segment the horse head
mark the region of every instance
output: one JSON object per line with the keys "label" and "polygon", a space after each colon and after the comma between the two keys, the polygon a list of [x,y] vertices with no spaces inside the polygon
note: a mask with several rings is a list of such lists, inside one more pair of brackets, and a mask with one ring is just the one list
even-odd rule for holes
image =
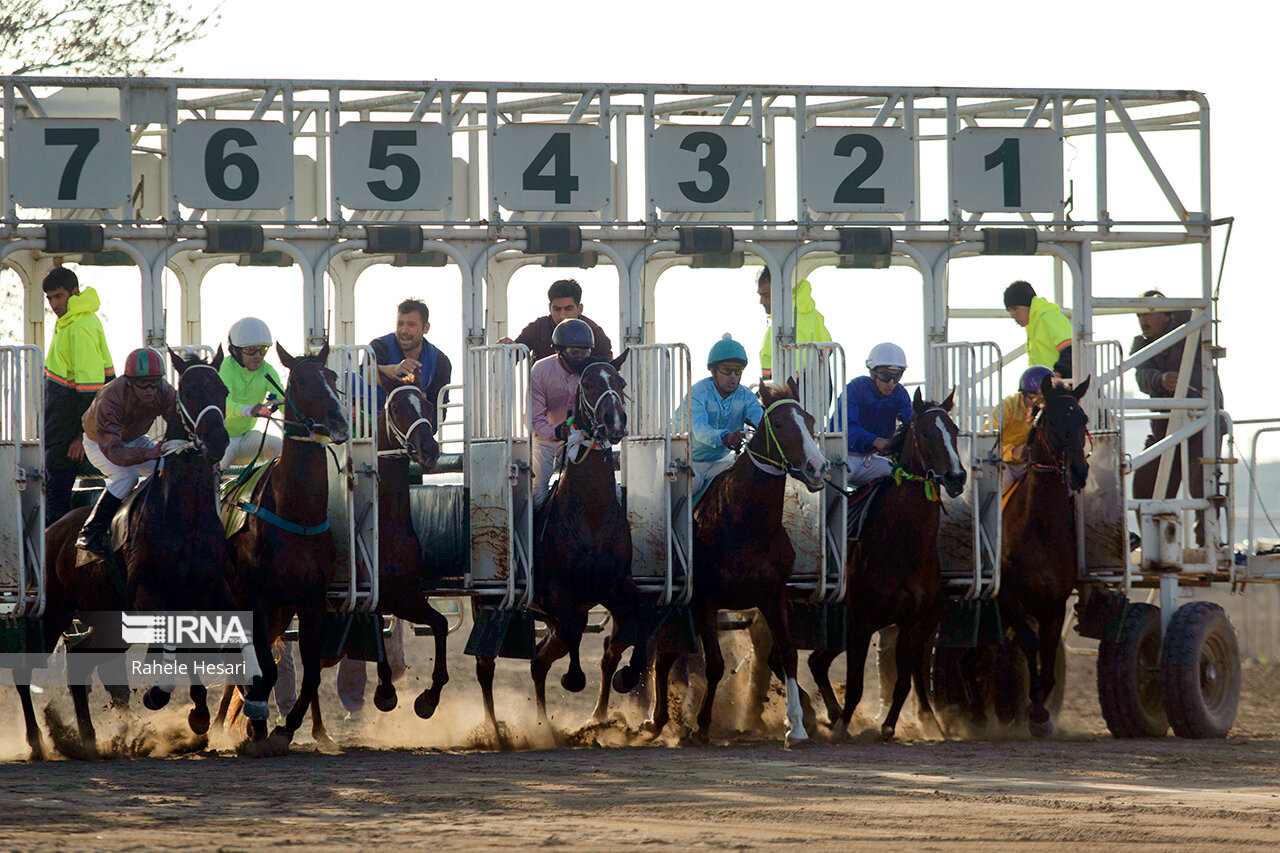
{"label": "horse head", "polygon": [[628,352],[624,350],[618,357],[611,361],[599,361],[588,364],[581,369],[578,392],[576,417],[578,426],[595,439],[607,441],[611,445],[619,444],[627,434],[627,415],[623,393],[627,384],[618,371],[627,358]]}
{"label": "horse head", "polygon": [[171,361],[178,375],[177,389],[177,406],[183,432],[202,454],[210,465],[216,464],[222,457],[229,443],[229,438],[225,424],[225,413],[228,390],[217,371],[224,357],[220,344],[210,364],[193,353],[184,357],[168,349]]}
{"label": "horse head", "polygon": [[747,448],[754,458],[785,471],[801,482],[812,492],[820,491],[824,486],[829,463],[818,446],[814,434],[815,418],[799,404],[799,387],[794,377],[789,377],[785,386],[762,384],[758,393],[766,413]]}
{"label": "horse head", "polygon": [[1078,402],[1088,390],[1092,378],[1087,378],[1074,390],[1061,380],[1051,375],[1042,379],[1041,390],[1045,403],[1037,416],[1029,442],[1032,448],[1031,465],[1042,469],[1050,467],[1060,472],[1072,491],[1078,491],[1085,486],[1089,470],[1085,445],[1088,435],[1088,416]]}
{"label": "horse head", "polygon": [[941,404],[925,400],[917,387],[912,401],[913,417],[907,431],[907,441],[904,445],[902,455],[905,465],[920,468],[910,472],[940,482],[952,498],[957,497],[963,490],[967,477],[957,446],[958,428],[949,416],[954,404],[954,389]]}
{"label": "horse head", "polygon": [[436,407],[417,383],[397,383],[379,372],[379,382],[387,393],[382,413],[383,431],[379,443],[382,451],[402,451],[413,461],[417,462],[425,474],[435,470],[441,451],[436,438]]}
{"label": "horse head", "polygon": [[349,435],[349,425],[338,389],[337,374],[326,366],[329,350],[327,341],[316,356],[293,357],[277,342],[277,351],[282,364],[290,371],[283,405],[285,436],[297,439],[327,439],[334,443],[345,443]]}

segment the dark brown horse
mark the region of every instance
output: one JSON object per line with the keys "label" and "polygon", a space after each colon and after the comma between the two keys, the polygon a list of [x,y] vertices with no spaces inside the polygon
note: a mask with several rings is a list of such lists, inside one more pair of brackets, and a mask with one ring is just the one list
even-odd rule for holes
{"label": "dark brown horse", "polygon": [[[185,358],[169,353],[178,374],[178,418],[167,425],[165,441],[186,440],[189,449],[165,456],[158,472],[138,486],[119,511],[127,517],[127,538],[109,562],[96,557],[86,562],[74,543],[90,509],[76,509],[46,530],[47,594],[44,627],[46,647],[51,649],[78,613],[93,630],[89,640],[68,651],[68,667],[73,676],[70,689],[76,713],[81,750],[88,755],[96,753],[95,734],[87,703],[87,673],[76,677],[75,656],[85,652],[124,652],[128,647],[103,640],[104,635],[120,636],[120,611],[237,610],[230,588],[230,562],[215,504],[216,490],[213,469],[229,442],[223,419],[227,390],[216,370],[223,357],[220,347],[211,365],[193,355]],[[195,705],[187,716],[192,730],[201,735],[210,727],[206,687],[193,682],[190,693]],[[29,687],[19,686],[33,759],[44,756],[31,705]],[[143,702],[152,710],[167,704],[172,685],[148,689]]]}
{"label": "dark brown horse", "polygon": [[[1045,401],[1027,440],[1031,450],[1027,474],[1012,490],[1003,509],[1001,575],[998,600],[1003,626],[1011,631],[1028,664],[1031,734],[1046,738],[1054,729],[1046,702],[1055,685],[1055,665],[1068,599],[1077,583],[1077,546],[1075,524],[1075,494],[1085,486],[1089,470],[1086,451],[1088,416],[1078,403],[1091,384],[1088,377],[1075,390],[1050,375],[1040,386]],[[986,709],[970,671],[965,679],[975,722],[981,723]],[[996,678],[1016,679],[1016,673],[996,673]],[[1010,664],[1020,665],[1015,654]]]}
{"label": "dark brown horse", "polygon": [[899,628],[896,649],[897,675],[890,708],[881,729],[881,737],[892,739],[903,704],[914,680],[922,716],[931,716],[925,678],[932,641],[940,620],[943,601],[937,542],[941,504],[941,487],[954,497],[962,492],[966,478],[956,445],[958,430],[948,413],[952,410],[954,393],[941,404],[923,401],[918,388],[913,399],[913,418],[892,437],[890,453],[898,462],[893,480],[872,496],[859,540],[851,542],[846,561],[846,694],[843,710],[836,701],[827,672],[838,651],[823,649],[812,652],[808,663],[839,736],[843,736],[862,695],[865,663],[871,638],[878,631],[894,624]]}
{"label": "dark brown horse", "polygon": [[[575,420],[586,441],[567,445],[565,466],[558,482],[534,520],[534,581],[533,610],[549,629],[531,664],[540,722],[546,722],[545,684],[550,665],[567,654],[571,660],[561,683],[568,692],[581,692],[587,681],[580,664],[580,646],[590,608],[599,604],[611,611],[614,628],[602,667],[606,678],[612,673],[626,645],[635,638],[632,659],[614,676],[614,688],[629,693],[647,670],[648,632],[640,624],[641,598],[631,574],[632,546],[630,529],[615,489],[613,447],[626,436],[625,382],[617,372],[627,357],[625,350],[616,360],[591,363],[581,370]],[[495,659],[477,656],[477,676],[483,691],[486,719],[497,733],[492,690]]]}
{"label": "dark brown horse", "polygon": [[[813,438],[814,418],[800,407],[795,379],[789,379],[786,388],[762,386],[759,392],[766,415],[734,465],[710,483],[695,510],[693,585],[691,610],[705,660],[707,690],[699,709],[697,739],[707,741],[716,689],[725,671],[718,635],[718,611],[758,609],[769,626],[782,664],[787,699],[788,745],[807,741],[796,675],[797,655],[788,626],[787,585],[794,567],[795,552],[783,524],[785,476],[791,475],[812,491],[822,490],[829,465]],[[673,643],[662,642],[656,659],[654,715],[647,727],[656,734],[669,722],[668,683],[670,670],[678,655]]]}
{"label": "dark brown horse", "polygon": [[[268,693],[277,678],[269,647],[297,615],[303,676],[298,698],[284,724],[272,733],[290,742],[318,689],[321,673],[321,640],[327,594],[336,566],[336,550],[328,524],[327,442],[344,443],[350,430],[334,372],[325,366],[329,348],[327,342],[317,355],[295,358],[277,343],[280,361],[290,372],[281,408],[285,437],[281,454],[255,488],[249,502],[256,510],[229,540],[235,564],[236,597],[254,614],[254,640]],[[267,696],[250,695],[243,704],[254,740],[266,738]]]}
{"label": "dark brown horse", "polygon": [[[432,683],[415,699],[414,712],[423,719],[431,718],[439,702],[440,692],[448,680],[447,653],[448,618],[433,608],[423,590],[423,560],[420,542],[414,529],[410,508],[410,462],[416,462],[424,473],[434,472],[441,450],[436,438],[436,406],[416,384],[398,384],[380,374],[378,379],[388,393],[378,417],[378,456],[379,612],[429,626],[436,643]],[[375,706],[386,713],[396,707],[397,698],[390,664],[385,660],[377,664],[379,682],[374,695]],[[318,696],[312,702],[313,735],[319,741],[325,740]]]}

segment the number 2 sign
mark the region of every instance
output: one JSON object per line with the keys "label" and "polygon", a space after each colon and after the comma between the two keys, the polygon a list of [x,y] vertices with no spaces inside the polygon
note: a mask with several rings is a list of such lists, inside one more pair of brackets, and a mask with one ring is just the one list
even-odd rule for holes
{"label": "number 2 sign", "polygon": [[1063,144],[1061,134],[1055,130],[1022,128],[1017,129],[967,128],[957,132],[951,143],[951,169],[955,191],[955,202],[959,208],[972,212],[1052,212],[1063,204]]}

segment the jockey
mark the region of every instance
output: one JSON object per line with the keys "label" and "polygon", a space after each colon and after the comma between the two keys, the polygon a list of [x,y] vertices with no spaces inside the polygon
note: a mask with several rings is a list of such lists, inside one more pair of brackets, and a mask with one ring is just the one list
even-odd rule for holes
{"label": "jockey", "polygon": [[279,436],[266,432],[265,423],[261,429],[256,428],[255,418],[269,418],[273,409],[263,401],[277,396],[275,389],[283,388],[278,373],[264,359],[272,343],[272,335],[264,321],[254,317],[244,317],[230,327],[228,339],[231,358],[223,360],[218,372],[228,391],[226,418],[226,427],[230,440],[220,464],[223,469],[235,465],[245,465],[257,459],[264,461],[280,456],[282,442]]}
{"label": "jockey", "polygon": [[1041,384],[1044,378],[1054,374],[1048,366],[1033,365],[1023,372],[1019,381],[1019,390],[1002,401],[1000,411],[1002,457],[1005,463],[1002,473],[1002,492],[1006,493],[1026,472],[1030,455],[1028,440],[1037,407],[1042,404]]}
{"label": "jockey", "polygon": [[541,507],[549,494],[549,480],[554,469],[556,455],[572,428],[573,409],[576,404],[580,373],[583,367],[593,362],[594,335],[589,325],[580,319],[570,318],[561,321],[553,330],[552,343],[556,354],[537,360],[531,371],[532,416],[534,436],[533,457],[533,493],[535,507]]}
{"label": "jockey", "polygon": [[887,453],[898,419],[908,424],[912,416],[911,398],[899,383],[907,365],[904,351],[895,343],[885,342],[874,346],[865,361],[870,375],[857,377],[848,383],[845,393],[847,444],[849,455],[849,486],[863,485],[891,475],[894,462],[882,453]]}
{"label": "jockey", "polygon": [[743,428],[745,424],[758,425],[764,414],[763,408],[756,396],[740,384],[748,360],[745,348],[726,333],[709,351],[707,366],[711,375],[695,384],[691,390],[691,467],[693,471],[692,493],[695,501],[711,480],[732,465],[735,458],[731,451],[740,449],[744,441]]}
{"label": "jockey", "polygon": [[82,419],[85,452],[90,462],[107,477],[107,485],[80,533],[75,546],[103,556],[109,553],[108,533],[111,519],[142,474],[150,475],[155,469],[155,459],[190,448],[191,442],[183,440],[168,440],[157,446],[146,434],[157,417],[163,417],[168,424],[178,419],[176,390],[164,378],[164,357],[154,348],[135,349],[128,357],[122,374],[98,391]]}

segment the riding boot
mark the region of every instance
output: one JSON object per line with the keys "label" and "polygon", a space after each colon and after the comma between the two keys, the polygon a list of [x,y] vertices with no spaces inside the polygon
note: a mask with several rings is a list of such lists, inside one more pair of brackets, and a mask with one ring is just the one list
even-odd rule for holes
{"label": "riding boot", "polygon": [[110,525],[115,513],[124,501],[104,490],[76,540],[76,547],[104,557],[109,556],[109,535]]}

